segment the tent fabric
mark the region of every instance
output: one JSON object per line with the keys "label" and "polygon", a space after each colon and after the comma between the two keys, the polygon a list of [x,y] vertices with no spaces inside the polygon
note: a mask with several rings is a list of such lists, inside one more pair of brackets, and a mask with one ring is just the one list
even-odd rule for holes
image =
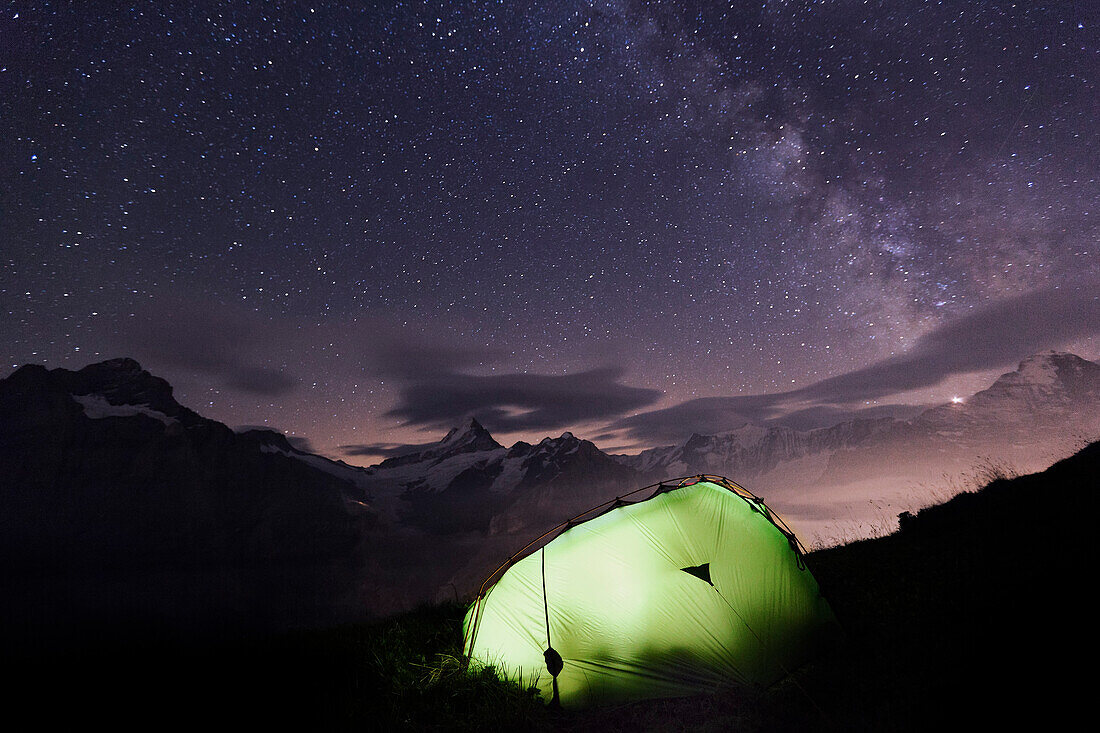
{"label": "tent fabric", "polygon": [[500,675],[537,688],[546,701],[553,695],[553,680],[546,668],[545,650],[553,647],[564,661],[557,679],[562,706],[571,707],[642,698],[690,695],[732,683],[771,684],[802,660],[822,631],[836,622],[811,573],[804,567],[796,540],[759,499],[723,479],[700,479],[671,489],[662,485],[652,497],[632,504],[617,502],[613,509],[567,528],[539,549],[514,563],[473,603],[464,620],[465,653],[474,665],[493,665]]}

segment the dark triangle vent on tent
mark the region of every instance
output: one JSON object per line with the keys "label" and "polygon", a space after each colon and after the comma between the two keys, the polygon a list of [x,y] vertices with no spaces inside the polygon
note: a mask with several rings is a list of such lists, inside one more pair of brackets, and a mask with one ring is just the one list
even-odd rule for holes
{"label": "dark triangle vent on tent", "polygon": [[681,568],[682,571],[700,579],[713,586],[710,573],[710,563],[703,563],[702,565]]}

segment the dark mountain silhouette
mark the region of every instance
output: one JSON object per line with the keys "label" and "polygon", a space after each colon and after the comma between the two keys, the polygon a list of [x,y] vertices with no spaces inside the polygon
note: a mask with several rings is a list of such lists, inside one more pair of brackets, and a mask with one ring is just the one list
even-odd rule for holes
{"label": "dark mountain silhouette", "polygon": [[276,627],[328,618],[346,601],[356,542],[371,516],[356,485],[289,455],[293,450],[282,435],[265,430],[239,434],[176,403],[169,383],[146,372],[132,359],[115,359],[73,371],[25,365],[0,382],[0,539],[9,633],[22,624],[57,630],[99,623],[148,629],[203,627]]}

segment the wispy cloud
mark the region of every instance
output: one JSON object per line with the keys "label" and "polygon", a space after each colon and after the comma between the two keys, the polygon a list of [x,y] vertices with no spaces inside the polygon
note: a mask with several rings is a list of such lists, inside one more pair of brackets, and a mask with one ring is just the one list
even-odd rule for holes
{"label": "wispy cloud", "polygon": [[[488,429],[495,432],[557,430],[588,422],[613,420],[625,413],[655,404],[662,394],[657,390],[632,386],[624,383],[626,369],[619,365],[607,365],[567,374],[544,374],[515,372],[484,374],[489,369],[503,370],[504,354],[459,345],[442,338],[418,338],[391,330],[381,329],[372,334],[370,346],[363,351],[363,367],[398,385],[396,402],[385,414],[408,426],[431,429],[448,429],[467,417],[474,416]],[[378,456],[378,446],[365,446]]]}
{"label": "wispy cloud", "polygon": [[390,443],[355,444],[338,445],[338,450],[345,456],[376,458],[384,459],[389,457],[417,452],[436,444],[435,442],[414,444]]}
{"label": "wispy cloud", "polygon": [[1100,296],[1096,292],[1050,289],[1033,292],[999,301],[933,330],[921,337],[910,352],[785,394],[793,398],[807,398],[820,402],[836,404],[877,398],[904,391],[933,385],[953,375],[1008,366],[1043,349],[1051,348],[1100,332]]}
{"label": "wispy cloud", "polygon": [[301,380],[284,369],[262,365],[256,353],[271,334],[270,325],[253,312],[173,298],[162,298],[137,315],[133,323],[122,334],[122,348],[143,362],[150,361],[167,370],[178,368],[202,372],[218,385],[265,397],[283,396],[297,387]]}
{"label": "wispy cloud", "polygon": [[512,374],[482,376],[453,371],[435,371],[408,379],[400,388],[398,402],[387,414],[411,425],[440,428],[450,426],[467,416],[474,416],[491,430],[511,431],[528,430],[551,430],[586,422],[611,419],[629,411],[655,403],[661,394],[656,390],[629,386],[621,382],[625,370],[618,367],[604,367],[566,375]]}
{"label": "wispy cloud", "polygon": [[906,416],[906,406],[882,404],[868,409],[855,404],[933,385],[955,375],[1011,366],[1036,352],[1100,333],[1100,296],[1086,290],[1066,289],[1040,290],[999,301],[924,334],[909,352],[796,390],[767,395],[701,398],[618,420],[609,426],[642,443],[675,442],[694,432],[706,434],[730,430],[748,422],[778,422],[804,428],[828,424],[853,417]]}

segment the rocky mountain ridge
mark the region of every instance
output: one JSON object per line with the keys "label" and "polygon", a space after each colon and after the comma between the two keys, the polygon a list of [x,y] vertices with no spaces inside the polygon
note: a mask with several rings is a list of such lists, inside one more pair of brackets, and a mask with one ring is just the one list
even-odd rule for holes
{"label": "rocky mountain ridge", "polygon": [[[413,453],[388,459],[371,468],[370,479],[365,483],[380,510],[397,522],[439,533],[474,531],[488,532],[494,517],[517,503],[521,504],[535,496],[545,498],[567,484],[571,488],[588,486],[594,490],[613,482],[631,482],[637,478],[636,472],[599,450],[591,441],[579,439],[568,431],[557,438],[547,437],[535,445],[520,440],[507,449],[496,442],[480,423],[472,418],[450,432],[437,444]],[[582,502],[586,492],[582,487],[574,492]]]}
{"label": "rocky mountain ridge", "polygon": [[775,469],[781,464],[819,453],[857,446],[890,429],[897,421],[890,418],[848,420],[830,427],[801,431],[785,426],[769,426],[747,425],[727,433],[712,435],[694,434],[682,444],[646,450],[635,456],[615,456],[622,464],[633,468],[645,476],[655,478],[705,473],[750,478]]}
{"label": "rocky mountain ridge", "polygon": [[274,627],[332,615],[353,601],[349,580],[362,534],[375,520],[364,493],[358,485],[318,466],[335,462],[295,451],[282,435],[268,431],[235,432],[178,404],[167,382],[146,372],[132,359],[115,359],[72,371],[28,364],[0,381],[0,555],[5,558],[0,578],[6,597],[24,604],[9,615],[35,625],[61,618],[67,623],[105,617],[121,625],[186,627],[246,624]]}

